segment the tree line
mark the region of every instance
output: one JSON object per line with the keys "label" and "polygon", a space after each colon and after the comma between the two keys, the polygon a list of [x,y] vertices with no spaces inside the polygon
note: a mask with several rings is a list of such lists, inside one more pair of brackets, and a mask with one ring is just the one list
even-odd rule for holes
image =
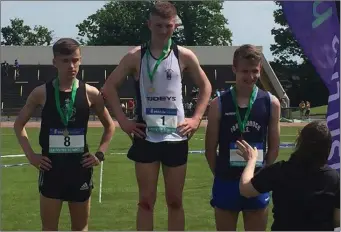
{"label": "tree line", "polygon": [[[270,49],[274,57],[270,64],[283,85],[291,101],[291,106],[297,106],[301,100],[307,100],[311,102],[312,106],[327,105],[328,91],[312,65],[304,54],[298,43],[295,39],[286,21],[283,11],[279,2],[276,2],[277,8],[273,13],[273,15],[276,25],[270,32],[274,37],[275,43],[271,45]],[[78,30],[78,39],[82,45],[121,46],[127,45],[131,46],[141,44],[149,39],[149,32],[146,22],[148,15],[148,10],[154,1],[121,1],[113,0],[108,2],[101,8],[78,24],[76,26]],[[228,27],[228,19],[224,17],[222,12],[223,8],[223,1],[215,0],[210,1],[173,1],[178,11],[178,15],[183,24],[175,32],[173,38],[178,45],[195,46],[227,46],[232,45],[232,32]],[[8,26],[0,28],[3,39],[0,45],[30,45],[37,46],[50,45],[53,40],[53,31],[42,25],[37,25],[32,28],[24,23],[24,20],[17,18],[12,18]]]}

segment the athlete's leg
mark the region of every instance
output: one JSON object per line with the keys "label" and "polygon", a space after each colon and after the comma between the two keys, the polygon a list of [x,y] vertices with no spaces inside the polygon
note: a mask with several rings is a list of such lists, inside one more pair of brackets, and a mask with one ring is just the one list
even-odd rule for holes
{"label": "athlete's leg", "polygon": [[242,207],[241,203],[241,198],[239,192],[239,181],[233,180],[226,180],[215,176],[212,191],[212,198],[210,203],[213,208],[214,206],[215,212],[215,216],[216,230],[221,231],[236,231],[237,224],[239,213]]}
{"label": "athlete's leg", "polygon": [[263,209],[253,210],[245,210],[243,211],[244,229],[246,231],[266,231],[267,224],[268,218],[268,207],[267,207]]}
{"label": "athlete's leg", "polygon": [[162,144],[162,149],[160,148],[161,153],[160,155],[163,169],[163,173],[165,185],[166,200],[168,209],[168,231],[180,230],[184,230],[185,219],[184,215],[184,211],[182,202],[182,198],[185,179],[187,166],[188,152],[188,140],[178,142],[166,142]]}
{"label": "athlete's leg", "polygon": [[243,209],[244,229],[247,231],[265,231],[267,226],[268,214],[268,205],[270,201],[270,194],[268,193],[264,193],[256,197],[250,198],[244,198],[243,196]]}
{"label": "athlete's leg", "polygon": [[64,194],[65,201],[68,201],[69,210],[70,214],[71,222],[71,231],[88,231],[88,222],[90,214],[91,197],[93,186],[92,178],[93,174],[93,168],[84,168],[79,165],[79,158],[69,159],[70,168],[65,170],[69,177],[67,181],[67,189]]}
{"label": "athlete's leg", "polygon": [[91,200],[90,198],[84,202],[69,202],[68,207],[69,205],[69,209],[71,220],[71,230],[74,231],[88,231],[88,221],[90,214],[90,206]]}
{"label": "athlete's leg", "polygon": [[153,218],[154,206],[156,201],[157,189],[158,175],[159,177],[160,162],[157,161],[152,163],[143,163],[135,162],[135,169],[136,175],[139,191],[139,199],[137,215],[137,230],[148,231],[153,230]]}
{"label": "athlete's leg", "polygon": [[165,185],[165,191],[166,199],[168,210],[168,231],[183,231],[185,226],[185,219],[182,198],[183,200],[183,191],[185,180],[187,165],[185,164],[180,166],[174,167],[168,167],[165,165],[162,166]]}
{"label": "athlete's leg", "polygon": [[63,197],[64,182],[58,169],[52,169],[49,171],[39,171],[39,177],[38,184],[39,182],[40,202],[40,213],[42,225],[42,231],[57,231],[58,227],[60,214],[64,198]]}
{"label": "athlete's leg", "polygon": [[236,231],[238,218],[239,212],[237,211],[233,211],[220,209],[216,207],[215,208],[215,216],[216,230],[219,231]]}
{"label": "athlete's leg", "polygon": [[40,213],[42,225],[42,231],[58,231],[58,227],[59,219],[63,201],[59,199],[55,199],[46,197],[41,194],[40,195]]}

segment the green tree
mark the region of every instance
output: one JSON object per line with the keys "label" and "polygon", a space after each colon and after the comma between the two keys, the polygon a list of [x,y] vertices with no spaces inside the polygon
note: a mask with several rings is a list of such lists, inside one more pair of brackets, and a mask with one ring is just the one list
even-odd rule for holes
{"label": "green tree", "polygon": [[[85,40],[88,45],[137,45],[147,41],[150,37],[150,33],[146,24],[149,9],[154,2],[152,1],[110,1],[95,13],[91,15],[81,23],[77,25],[81,39]],[[192,1],[184,2],[178,1],[173,3],[177,7],[178,15],[182,22],[182,26],[175,31],[173,38],[178,44],[190,46],[197,45],[207,46],[214,45],[230,45],[232,42],[232,33],[227,27],[228,22],[221,13],[223,6],[221,1]]]}
{"label": "green tree", "polygon": [[[278,1],[275,2],[278,7],[273,14],[275,23],[280,27],[271,29],[271,33],[274,37],[275,43],[270,45],[270,50],[274,56],[276,60],[283,64],[294,65],[299,63],[297,57],[304,60],[308,60],[307,59],[302,50],[298,42],[295,38],[290,29],[286,20],[284,13],[280,4]],[[292,59],[295,58],[295,60]]]}
{"label": "green tree", "polygon": [[0,45],[3,45],[30,46],[28,45],[35,46],[50,45],[52,40],[52,35],[53,31],[47,30],[49,29],[41,25],[33,27],[33,29],[29,26],[24,24],[23,20],[18,18],[10,19],[10,25],[2,28],[1,29],[3,40]]}
{"label": "green tree", "polygon": [[[273,14],[275,23],[280,27],[271,29],[271,33],[274,37],[275,43],[270,46],[270,50],[275,58],[273,62],[270,63],[276,74],[281,81],[285,80],[291,82],[291,86],[287,92],[293,106],[297,106],[301,100],[306,100],[310,101],[312,105],[318,106],[327,104],[328,95],[328,91],[321,79],[317,73],[314,67],[304,53],[289,27],[280,3],[276,2],[278,9],[275,10]],[[297,77],[299,78],[292,78]]]}

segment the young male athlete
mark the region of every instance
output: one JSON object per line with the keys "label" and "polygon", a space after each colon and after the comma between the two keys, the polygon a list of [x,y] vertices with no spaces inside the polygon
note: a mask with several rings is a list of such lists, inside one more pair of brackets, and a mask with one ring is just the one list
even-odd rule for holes
{"label": "young male athlete", "polygon": [[[280,104],[277,98],[269,93],[257,88],[256,83],[261,73],[261,54],[253,45],[243,45],[235,51],[233,59],[233,71],[236,76],[236,82],[235,86],[221,94],[221,96],[214,99],[211,104],[209,110],[205,146],[206,153],[205,154],[210,168],[215,177],[212,192],[211,205],[215,208],[216,230],[235,231],[239,213],[241,210],[243,214],[245,231],[265,231],[267,223],[267,208],[270,198],[269,193],[263,194],[257,197],[248,199],[241,196],[239,190],[239,180],[246,163],[237,153],[236,141],[242,139],[257,147],[259,152],[259,158],[256,171],[265,165],[270,165],[275,161],[278,155],[280,126],[279,127],[280,109]],[[219,144],[219,153],[216,152]],[[265,149],[268,144],[268,150]]]}
{"label": "young male athlete", "polygon": [[[26,104],[20,112],[15,122],[14,129],[19,142],[30,163],[40,170],[39,179],[40,205],[40,211],[43,231],[51,230],[57,231],[63,200],[68,202],[71,219],[71,229],[77,231],[88,231],[88,219],[90,211],[90,198],[93,186],[92,181],[93,166],[97,165],[104,160],[104,154],[107,149],[115,129],[114,124],[107,109],[105,108],[103,99],[98,90],[94,87],[80,81],[76,78],[81,60],[81,55],[78,42],[69,38],[64,38],[57,41],[53,46],[53,65],[58,69],[58,77],[51,81],[35,88],[28,97]],[[104,127],[102,138],[98,149],[95,155],[90,154],[87,142],[87,131],[90,109],[94,110]],[[42,150],[40,156],[33,150],[29,142],[25,127],[27,122],[38,106],[42,106],[41,123],[39,142]]]}
{"label": "young male athlete", "polygon": [[[134,161],[137,181],[139,189],[139,197],[137,217],[137,230],[153,230],[153,210],[156,199],[159,171],[161,162],[165,184],[166,200],[168,208],[168,230],[184,230],[184,212],[182,204],[182,196],[185,178],[188,149],[188,139],[197,129],[207,106],[211,92],[210,82],[201,68],[198,59],[191,50],[175,45],[171,39],[172,34],[177,26],[176,22],[177,12],[175,8],[171,3],[162,1],[155,4],[151,10],[148,25],[151,32],[151,42],[144,46],[134,48],[122,58],[118,67],[112,72],[105,85],[103,91],[122,129],[133,139],[133,143],[128,153],[128,158]],[[137,95],[136,113],[137,121],[129,121],[121,109],[117,92],[119,85],[130,73],[135,76]],[[188,72],[199,89],[198,103],[192,118],[185,118],[182,95],[182,73],[185,69]]]}

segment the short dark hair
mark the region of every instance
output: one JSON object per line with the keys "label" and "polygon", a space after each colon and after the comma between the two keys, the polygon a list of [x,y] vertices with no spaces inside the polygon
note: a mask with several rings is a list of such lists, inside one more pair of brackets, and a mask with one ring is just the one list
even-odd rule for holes
{"label": "short dark hair", "polygon": [[332,144],[332,137],[326,122],[317,120],[310,123],[305,126],[299,133],[299,135],[296,141],[296,146],[295,150],[291,156],[289,160],[297,164],[302,168],[315,169],[322,167],[327,164],[328,159]]}
{"label": "short dark hair", "polygon": [[153,15],[158,16],[162,18],[167,19],[178,16],[177,15],[177,11],[174,5],[171,3],[167,1],[158,1],[151,7],[150,11],[150,15]]}
{"label": "short dark hair", "polygon": [[71,38],[62,38],[55,42],[55,43],[53,46],[53,53],[54,57],[58,56],[59,55],[70,55],[76,51],[78,48],[79,50],[80,45],[77,41]]}
{"label": "short dark hair", "polygon": [[233,58],[233,66],[237,66],[239,60],[244,59],[242,60],[247,60],[253,63],[257,63],[257,64],[261,62],[262,54],[260,50],[256,48],[256,46],[249,44],[244,44],[235,50]]}

